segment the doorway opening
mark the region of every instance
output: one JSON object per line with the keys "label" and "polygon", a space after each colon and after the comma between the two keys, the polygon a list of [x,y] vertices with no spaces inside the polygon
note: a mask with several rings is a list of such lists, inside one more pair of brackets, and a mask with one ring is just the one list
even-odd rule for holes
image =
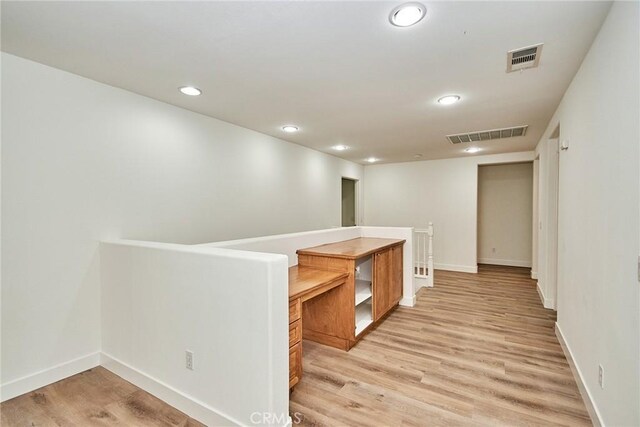
{"label": "doorway opening", "polygon": [[357,207],[356,203],[357,199],[357,180],[342,177],[342,188],[341,192],[342,198],[342,220],[341,225],[344,227],[357,226],[356,216],[357,218]]}
{"label": "doorway opening", "polygon": [[484,165],[478,165],[478,215],[477,258],[479,264],[532,268],[532,251],[533,177],[533,161],[516,163]]}

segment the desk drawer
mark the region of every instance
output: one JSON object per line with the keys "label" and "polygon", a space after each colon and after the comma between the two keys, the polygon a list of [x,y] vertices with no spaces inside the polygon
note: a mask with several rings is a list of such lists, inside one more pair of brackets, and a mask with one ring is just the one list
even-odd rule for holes
{"label": "desk drawer", "polygon": [[289,353],[289,371],[290,375],[289,384],[289,389],[296,385],[299,381],[301,377],[302,373],[302,343],[298,343],[290,348]]}
{"label": "desk drawer", "polygon": [[299,319],[290,324],[289,329],[289,345],[290,347],[299,342],[300,342],[302,334],[301,324],[301,320]]}
{"label": "desk drawer", "polygon": [[301,318],[301,302],[300,298],[297,299],[293,301],[290,301],[289,308],[289,323],[291,323]]}

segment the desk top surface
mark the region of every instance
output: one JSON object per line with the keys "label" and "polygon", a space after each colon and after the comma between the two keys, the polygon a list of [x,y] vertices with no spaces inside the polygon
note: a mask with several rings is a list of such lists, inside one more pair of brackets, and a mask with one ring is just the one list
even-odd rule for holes
{"label": "desk top surface", "polygon": [[405,240],[396,239],[374,238],[356,238],[354,239],[307,248],[298,250],[296,254],[325,256],[337,258],[357,259],[396,245],[403,244]]}
{"label": "desk top surface", "polygon": [[334,283],[338,284],[348,277],[348,273],[324,270],[301,266],[297,265],[289,268],[289,299],[295,299],[320,288]]}

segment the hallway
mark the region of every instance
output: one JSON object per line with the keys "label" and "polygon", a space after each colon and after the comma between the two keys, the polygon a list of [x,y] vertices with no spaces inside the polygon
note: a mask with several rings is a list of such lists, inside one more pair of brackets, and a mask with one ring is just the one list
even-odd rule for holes
{"label": "hallway", "polygon": [[306,341],[304,345],[304,376],[291,395],[291,415],[308,425],[416,426],[433,425],[592,425],[554,331],[556,312],[543,308],[528,269],[480,265],[478,274],[435,271],[435,287],[420,290],[415,308],[399,308],[348,353]]}

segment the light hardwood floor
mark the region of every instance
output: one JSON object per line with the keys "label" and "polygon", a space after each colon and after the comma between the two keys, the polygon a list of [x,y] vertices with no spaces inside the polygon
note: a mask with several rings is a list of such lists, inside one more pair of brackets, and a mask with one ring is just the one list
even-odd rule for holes
{"label": "light hardwood floor", "polygon": [[[436,271],[434,289],[422,289],[415,308],[399,308],[348,352],[304,341],[304,375],[291,396],[292,419],[304,425],[353,426],[550,425],[578,426],[591,424],[566,360],[554,334],[555,313],[542,307],[533,282],[525,269],[482,266],[478,275]],[[2,427],[25,426],[202,426],[182,413],[102,368],[96,368],[6,402],[0,406]]]}
{"label": "light hardwood floor", "polygon": [[5,427],[75,426],[79,427],[90,426],[169,426],[194,427],[202,425],[174,408],[101,367],[97,367],[45,387],[10,400],[0,405],[0,426]]}
{"label": "light hardwood floor", "polygon": [[304,375],[291,396],[291,418],[303,420],[302,425],[353,426],[523,425],[592,425],[568,365],[554,332],[555,312],[543,308],[528,269],[488,266],[481,266],[478,274],[435,271],[435,288],[420,290],[415,308],[399,308],[347,353],[311,342],[304,342]]}

